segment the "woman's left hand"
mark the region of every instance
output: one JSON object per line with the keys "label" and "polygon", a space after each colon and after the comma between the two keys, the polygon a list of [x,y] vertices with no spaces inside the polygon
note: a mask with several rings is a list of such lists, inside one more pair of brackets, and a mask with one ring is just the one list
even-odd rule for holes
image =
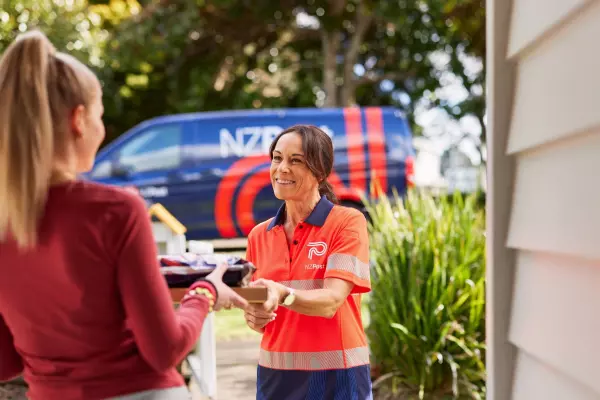
{"label": "woman's left hand", "polygon": [[246,309],[249,305],[247,301],[237,293],[230,287],[223,282],[222,278],[228,268],[228,263],[221,263],[204,279],[212,283],[217,292],[217,301],[214,306],[214,310],[218,311],[222,309],[229,309],[233,306],[242,309]]}

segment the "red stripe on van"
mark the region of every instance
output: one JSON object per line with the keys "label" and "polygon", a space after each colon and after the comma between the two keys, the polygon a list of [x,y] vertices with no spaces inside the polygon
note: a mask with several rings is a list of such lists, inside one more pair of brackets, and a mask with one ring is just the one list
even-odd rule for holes
{"label": "red stripe on van", "polygon": [[385,147],[385,139],[383,127],[383,116],[381,108],[377,107],[370,107],[365,110],[366,117],[369,157],[372,183],[378,182],[379,186],[372,195],[377,199],[379,192],[386,194],[388,189],[387,170],[387,163]]}
{"label": "red stripe on van", "polygon": [[348,148],[347,149],[349,168],[349,179],[351,188],[366,192],[366,166],[364,150],[364,141],[362,131],[361,114],[360,109],[356,107],[344,108],[344,116]]}
{"label": "red stripe on van", "polygon": [[361,198],[359,192],[350,188],[346,187],[339,176],[335,171],[332,171],[327,180],[333,188],[334,193],[339,200],[355,202],[360,203],[362,199]]}
{"label": "red stripe on van", "polygon": [[253,217],[253,208],[256,197],[261,190],[266,187],[271,185],[269,165],[267,165],[259,170],[246,180],[239,192],[238,198],[236,202],[236,215],[238,224],[243,234],[247,236],[256,224],[256,223]]}
{"label": "red stripe on van", "polygon": [[251,156],[240,159],[231,165],[219,183],[215,199],[215,207],[214,211],[216,227],[222,238],[229,238],[237,236],[235,225],[232,215],[232,202],[234,198],[235,191],[241,180],[245,177],[246,173],[254,168],[270,161],[269,155],[262,155],[260,156]]}

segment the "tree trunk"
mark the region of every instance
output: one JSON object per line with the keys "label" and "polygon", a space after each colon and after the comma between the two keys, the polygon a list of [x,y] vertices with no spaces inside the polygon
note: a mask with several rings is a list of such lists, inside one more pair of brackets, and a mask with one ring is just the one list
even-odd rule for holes
{"label": "tree trunk", "polygon": [[373,20],[373,14],[368,10],[363,1],[361,1],[356,13],[355,31],[352,36],[350,44],[344,58],[343,83],[341,94],[341,105],[346,107],[356,105],[356,92],[357,84],[354,72],[354,67],[357,61],[361,46],[365,35]]}
{"label": "tree trunk", "polygon": [[324,59],[323,82],[323,87],[326,93],[325,104],[324,102],[325,107],[334,107],[338,106],[338,97],[336,80],[337,76],[337,56],[341,43],[341,36],[338,31],[328,32],[324,30],[322,32],[322,42]]}
{"label": "tree trunk", "polygon": [[354,63],[350,61],[347,57],[344,61],[344,76],[343,85],[341,93],[341,102],[342,106],[347,107],[352,106],[356,104],[356,96],[355,94],[357,85],[355,80],[354,73]]}
{"label": "tree trunk", "polygon": [[[341,45],[342,36],[340,29],[332,29],[322,26],[321,29],[324,62],[323,71],[323,88],[326,94],[324,105],[326,107],[335,107],[339,106],[339,97],[337,81],[338,73],[337,62],[337,58]],[[347,0],[330,0],[328,12],[335,17],[339,17],[343,12],[347,4]]]}

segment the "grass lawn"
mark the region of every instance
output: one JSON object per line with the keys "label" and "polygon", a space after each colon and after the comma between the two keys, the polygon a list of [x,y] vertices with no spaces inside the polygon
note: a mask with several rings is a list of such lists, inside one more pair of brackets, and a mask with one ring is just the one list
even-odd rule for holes
{"label": "grass lawn", "polygon": [[261,335],[250,329],[246,324],[242,310],[236,309],[224,310],[215,313],[216,331],[216,336],[217,340],[231,340],[238,339],[257,338]]}

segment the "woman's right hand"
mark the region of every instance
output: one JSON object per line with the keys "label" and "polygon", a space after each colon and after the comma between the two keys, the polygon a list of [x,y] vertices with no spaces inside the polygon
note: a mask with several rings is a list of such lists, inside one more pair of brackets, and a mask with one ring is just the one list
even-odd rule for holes
{"label": "woman's right hand", "polygon": [[251,304],[245,309],[244,317],[248,326],[252,329],[260,333],[264,333],[264,327],[275,319],[276,315],[275,311],[265,311],[262,305],[255,305]]}
{"label": "woman's right hand", "polygon": [[249,305],[247,301],[233,290],[232,288],[228,286],[223,282],[222,278],[228,268],[228,263],[220,263],[205,279],[213,284],[217,292],[217,300],[213,307],[215,311],[219,311],[221,309],[229,309],[233,306],[245,310],[247,309]]}
{"label": "woman's right hand", "polygon": [[269,289],[268,294],[268,298],[265,303],[258,305],[250,304],[246,310],[244,315],[247,325],[252,329],[260,333],[264,333],[264,327],[275,319],[277,310],[279,303],[279,297],[275,291]]}

